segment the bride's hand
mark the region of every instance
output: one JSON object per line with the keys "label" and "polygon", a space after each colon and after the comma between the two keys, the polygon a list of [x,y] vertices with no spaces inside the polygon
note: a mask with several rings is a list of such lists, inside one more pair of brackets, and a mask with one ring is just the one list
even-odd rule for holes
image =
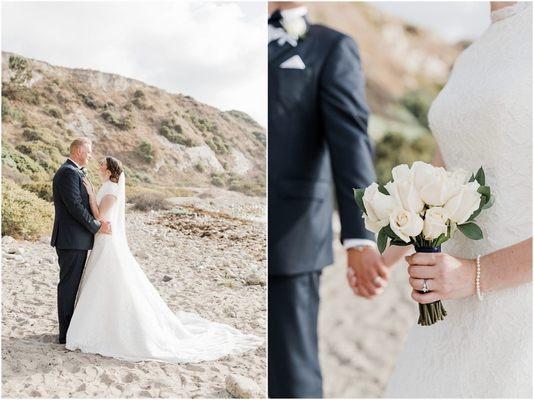
{"label": "bride's hand", "polygon": [[94,190],[91,183],[85,178],[83,178],[83,184],[85,187],[89,196],[94,196]]}
{"label": "bride's hand", "polygon": [[[409,264],[408,271],[409,277],[409,282],[413,289],[412,294],[412,298],[420,304],[431,303],[443,299],[450,299],[468,297],[475,293],[476,260],[472,260],[457,258],[444,253],[416,253],[405,258]],[[425,278],[429,292],[425,293],[419,293],[422,291]]]}

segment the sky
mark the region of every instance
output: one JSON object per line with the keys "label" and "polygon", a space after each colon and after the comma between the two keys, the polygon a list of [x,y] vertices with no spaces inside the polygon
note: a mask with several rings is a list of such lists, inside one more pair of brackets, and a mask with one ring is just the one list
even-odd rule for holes
{"label": "sky", "polygon": [[[61,66],[93,69],[123,75],[167,90],[192,96],[198,100],[223,110],[236,109],[247,112],[265,127],[267,119],[266,20],[266,4],[262,2],[153,2],[4,2],[2,4],[2,49]],[[482,33],[489,23],[489,2],[392,2],[372,2],[379,9],[393,14],[411,23],[429,28],[451,42],[463,39],[474,39]]]}
{"label": "sky", "polygon": [[267,126],[267,91],[266,48],[267,36],[265,25],[267,12],[265,3],[175,2],[2,2],[2,50],[12,52],[60,66],[92,69],[120,74],[164,89],[170,92],[189,95],[200,101],[224,110],[236,109],[247,112],[262,125]]}
{"label": "sky", "polygon": [[394,15],[410,23],[431,29],[444,39],[451,43],[466,39],[471,40],[475,39],[480,36],[490,23],[490,6],[489,1],[451,1],[447,2],[437,1],[415,2],[400,2],[392,1],[390,2],[372,2],[373,5],[381,10]]}

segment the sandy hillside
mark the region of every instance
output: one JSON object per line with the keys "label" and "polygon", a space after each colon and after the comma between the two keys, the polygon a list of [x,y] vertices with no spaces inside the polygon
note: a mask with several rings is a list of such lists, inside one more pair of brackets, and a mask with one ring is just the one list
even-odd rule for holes
{"label": "sandy hillside", "polygon": [[[2,397],[231,397],[228,387],[235,396],[249,389],[265,395],[265,346],[243,355],[224,358],[218,361],[187,365],[175,365],[152,362],[130,363],[104,357],[68,351],[61,345],[55,343],[57,336],[56,288],[58,277],[57,257],[45,238],[40,242],[17,241],[5,236],[3,240],[2,303]],[[229,324],[243,331],[264,337],[266,332],[265,275],[265,200],[220,190],[210,189],[196,197],[176,198],[174,210],[144,213],[127,210],[127,229],[130,247],[149,278],[171,309],[193,311],[208,319]],[[250,379],[248,388],[224,383],[230,374]]]}

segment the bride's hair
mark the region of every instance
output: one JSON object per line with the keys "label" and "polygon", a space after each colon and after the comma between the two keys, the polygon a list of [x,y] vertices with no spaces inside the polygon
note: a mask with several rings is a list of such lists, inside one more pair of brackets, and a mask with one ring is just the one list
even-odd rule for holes
{"label": "bride's hair", "polygon": [[110,180],[113,182],[118,183],[119,179],[120,176],[123,171],[123,167],[121,162],[117,159],[113,157],[109,156],[108,155],[105,159],[106,163],[106,168],[110,171],[111,175],[110,176]]}

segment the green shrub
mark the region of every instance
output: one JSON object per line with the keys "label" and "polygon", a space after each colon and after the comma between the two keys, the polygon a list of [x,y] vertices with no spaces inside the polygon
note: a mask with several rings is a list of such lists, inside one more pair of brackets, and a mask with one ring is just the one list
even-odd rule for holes
{"label": "green shrub", "polygon": [[199,162],[196,165],[195,163],[195,168],[198,172],[203,173],[205,170],[203,165]]}
{"label": "green shrub", "polygon": [[4,144],[2,147],[2,165],[8,166],[17,170],[21,173],[27,176],[31,176],[35,174],[40,174],[44,177],[46,175],[44,170],[37,162],[33,160],[29,157],[16,150],[9,147]]}
{"label": "green shrub", "polygon": [[242,193],[251,196],[265,196],[265,176],[261,175],[252,176],[240,176],[231,174],[228,181],[228,189],[234,191]]}
{"label": "green shrub", "polygon": [[116,114],[109,110],[105,110],[100,116],[107,122],[113,125],[122,130],[129,130],[134,128],[133,120],[132,120],[131,116],[122,117]]}
{"label": "green shrub", "polygon": [[31,66],[29,60],[19,56],[15,55],[10,55],[8,63],[9,68],[13,73],[10,79],[11,82],[17,85],[23,85],[32,79],[32,75]]}
{"label": "green shrub", "polygon": [[99,106],[97,102],[95,101],[91,95],[81,93],[79,94],[86,106],[87,106],[92,109],[97,109]]}
{"label": "green shrub", "polygon": [[2,235],[8,235],[20,239],[30,240],[35,239],[44,234],[50,234],[53,226],[53,208],[52,204],[43,200],[33,193],[23,189],[11,180],[3,178],[2,183]]}
{"label": "green shrub", "polygon": [[145,95],[143,91],[139,89],[137,89],[134,93],[134,95],[133,93],[134,98],[138,99],[145,98]]}
{"label": "green shrub", "polygon": [[53,195],[52,184],[51,180],[46,182],[33,182],[22,185],[22,188],[37,195],[40,198],[48,202],[53,202]]}
{"label": "green shrub", "polygon": [[149,163],[153,161],[155,156],[155,153],[151,143],[147,141],[143,141],[135,150],[135,154],[142,160],[147,163]]}
{"label": "green shrub", "polygon": [[223,177],[217,174],[213,174],[211,178],[211,183],[215,186],[219,187],[223,187],[225,186],[225,182]]}
{"label": "green shrub", "polygon": [[418,90],[411,91],[405,94],[401,99],[401,104],[417,119],[420,124],[426,128],[428,128],[428,118],[427,116],[432,102],[435,96],[435,94],[425,89],[416,89]]}
{"label": "green shrub", "polygon": [[257,141],[261,143],[265,148],[266,145],[266,135],[264,132],[258,131],[253,131],[252,134]]}
{"label": "green shrub", "polygon": [[213,136],[213,137],[207,140],[206,139],[206,144],[217,154],[228,154],[230,150],[230,147],[229,147],[221,136]]}
{"label": "green shrub", "polygon": [[422,135],[412,140],[408,139],[399,133],[393,132],[387,132],[376,145],[375,167],[377,175],[378,182],[384,184],[391,180],[391,171],[394,166],[405,163],[410,165],[413,162],[418,160],[426,162],[431,162],[436,148],[434,138],[429,134]]}
{"label": "green shrub", "polygon": [[241,111],[235,110],[229,110],[231,111],[226,111],[225,114],[227,114],[239,120],[241,120],[248,124],[249,124],[256,127],[261,128],[261,127],[258,122],[257,122],[251,117],[247,114]]}
{"label": "green shrub", "polygon": [[172,204],[167,200],[164,194],[159,192],[150,190],[151,191],[147,191],[139,192],[129,197],[128,201],[134,204],[134,209],[142,211],[157,210],[166,210],[172,208]]}
{"label": "green shrub", "polygon": [[193,140],[183,134],[183,130],[180,124],[179,125],[173,116],[169,119],[164,119],[161,123],[159,134],[163,136],[171,142],[183,145],[190,147],[194,146]]}

